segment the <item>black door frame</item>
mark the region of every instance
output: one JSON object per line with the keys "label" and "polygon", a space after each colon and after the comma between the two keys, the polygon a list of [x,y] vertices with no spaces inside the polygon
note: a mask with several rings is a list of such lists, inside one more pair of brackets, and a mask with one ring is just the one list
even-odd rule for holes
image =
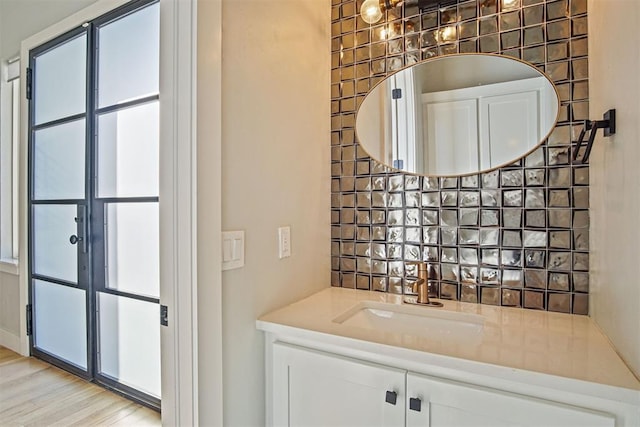
{"label": "black door frame", "polygon": [[[104,226],[104,211],[106,204],[116,202],[158,202],[160,197],[96,198],[96,184],[97,157],[96,152],[98,119],[100,115],[160,100],[158,94],[111,106],[97,108],[96,88],[98,75],[97,52],[98,28],[160,1],[158,0],[134,0],[51,40],[29,51],[29,66],[27,74],[28,124],[28,270],[28,299],[27,320],[30,351],[32,355],[85,379],[94,382],[153,409],[160,410],[160,399],[119,382],[100,373],[98,356],[99,350],[97,308],[97,294],[101,292],[158,304],[160,299],[120,291],[106,287],[105,273]],[[35,347],[33,328],[34,282],[39,278],[55,284],[82,289],[86,291],[87,363],[86,371],[47,352]],[[78,120],[85,118],[85,199],[68,199],[34,200],[34,165],[35,131]],[[87,37],[86,64],[86,112],[35,125],[35,104],[33,100],[37,95],[34,81],[37,57],[63,44],[83,35]],[[76,205],[78,212],[76,219],[79,240],[77,244],[78,264],[78,284],[34,274],[34,235],[33,231],[34,205]]]}

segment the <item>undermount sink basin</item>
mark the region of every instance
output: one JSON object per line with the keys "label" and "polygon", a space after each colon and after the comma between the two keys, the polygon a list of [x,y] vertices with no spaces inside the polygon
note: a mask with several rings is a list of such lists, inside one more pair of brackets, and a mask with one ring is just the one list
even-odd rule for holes
{"label": "undermount sink basin", "polygon": [[484,317],[476,314],[455,312],[439,308],[414,306],[405,304],[401,305],[371,301],[362,301],[333,320],[333,322],[353,327],[438,339],[454,338],[452,339],[479,337],[482,332],[484,324]]}

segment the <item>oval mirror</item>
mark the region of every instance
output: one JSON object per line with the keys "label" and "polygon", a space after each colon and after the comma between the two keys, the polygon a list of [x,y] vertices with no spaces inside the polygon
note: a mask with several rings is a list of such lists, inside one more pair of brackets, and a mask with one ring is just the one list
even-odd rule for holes
{"label": "oval mirror", "polygon": [[559,106],[559,99],[553,84],[536,68],[523,62],[504,56],[480,54],[463,54],[438,57],[414,65],[389,76],[370,91],[359,108],[356,119],[356,131],[360,143],[371,157],[393,168],[417,174],[443,176],[472,174],[510,164],[532,151],[546,138],[556,123]]}

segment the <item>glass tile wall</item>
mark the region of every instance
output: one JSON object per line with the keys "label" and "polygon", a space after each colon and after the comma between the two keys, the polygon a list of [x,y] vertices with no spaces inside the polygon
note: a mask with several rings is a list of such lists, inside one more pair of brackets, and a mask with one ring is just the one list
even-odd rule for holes
{"label": "glass tile wall", "polygon": [[[379,23],[368,25],[359,17],[360,0],[332,1],[331,172],[332,286],[409,294],[417,273],[414,261],[427,261],[433,290],[441,298],[481,303],[588,315],[589,267],[589,166],[573,163],[569,154],[588,112],[587,0],[463,0],[421,13],[415,6],[388,11]],[[370,89],[389,74],[404,67],[440,55],[474,52],[500,54],[527,61],[545,73],[555,83],[561,102],[559,122],[541,148],[513,164],[491,172],[466,177],[438,178],[417,176],[392,170],[370,158],[358,143],[355,128],[356,110]]]}

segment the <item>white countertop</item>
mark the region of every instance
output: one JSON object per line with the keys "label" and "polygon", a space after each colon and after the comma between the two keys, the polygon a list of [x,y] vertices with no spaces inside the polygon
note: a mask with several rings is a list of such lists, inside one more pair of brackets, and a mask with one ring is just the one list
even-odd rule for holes
{"label": "white countertop", "polygon": [[640,383],[617,354],[606,337],[589,317],[549,312],[438,300],[445,304],[443,308],[417,307],[421,310],[442,310],[478,314],[484,317],[484,327],[477,339],[431,339],[427,337],[387,331],[379,331],[333,322],[335,318],[363,301],[402,304],[402,296],[377,292],[338,288],[328,288],[309,297],[261,317],[257,322],[257,327],[267,332],[280,333],[295,331],[307,333],[317,333],[388,346],[520,370],[546,374],[639,391]]}

